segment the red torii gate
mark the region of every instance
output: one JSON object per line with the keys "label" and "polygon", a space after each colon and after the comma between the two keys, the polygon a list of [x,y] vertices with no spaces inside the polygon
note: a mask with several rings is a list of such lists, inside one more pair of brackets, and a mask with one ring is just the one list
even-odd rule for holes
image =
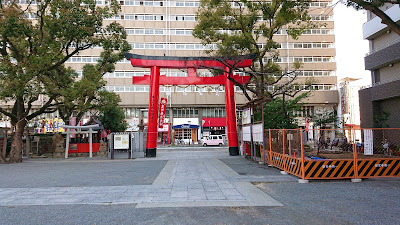
{"label": "red torii gate", "polygon": [[[158,112],[159,90],[159,85],[225,85],[225,98],[226,104],[227,122],[229,149],[229,153],[232,157],[239,154],[236,120],[236,109],[234,95],[234,83],[227,78],[230,72],[229,66],[236,68],[250,67],[254,57],[250,55],[238,57],[226,60],[218,59],[207,57],[183,57],[161,56],[149,56],[125,53],[126,59],[131,61],[131,65],[134,67],[151,68],[151,74],[143,77],[133,77],[132,84],[143,84],[150,85],[149,105],[148,114],[148,123],[146,151],[146,157],[156,157],[157,139],[157,126]],[[180,77],[167,77],[164,75],[160,75],[160,68],[187,69],[188,77],[184,78]],[[196,69],[200,68],[223,69],[225,74],[213,77],[197,77]],[[234,79],[242,84],[248,82],[250,76],[243,76],[235,75]]]}

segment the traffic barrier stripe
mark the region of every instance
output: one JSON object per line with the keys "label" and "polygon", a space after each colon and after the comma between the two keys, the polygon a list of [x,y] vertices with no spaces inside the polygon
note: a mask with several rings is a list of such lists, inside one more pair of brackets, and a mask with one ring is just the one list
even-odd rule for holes
{"label": "traffic barrier stripe", "polygon": [[285,155],[279,154],[281,153],[272,152],[272,165],[273,165],[278,168],[296,176],[302,177],[301,176],[301,160],[297,158],[291,157],[289,157]]}
{"label": "traffic barrier stripe", "polygon": [[272,152],[272,164],[278,168],[284,170],[284,159],[283,155],[278,153]]}
{"label": "traffic barrier stripe", "polygon": [[286,155],[286,159],[285,161],[286,165],[286,169],[288,173],[293,174],[293,175],[301,177],[301,160],[297,158],[291,157],[287,157]]}
{"label": "traffic barrier stripe", "polygon": [[399,177],[400,175],[400,159],[375,159],[373,160],[370,159],[366,160],[358,160],[359,176],[360,178],[381,177]]}
{"label": "traffic barrier stripe", "polygon": [[322,161],[305,161],[305,179],[332,179],[353,178],[354,174],[353,160],[320,160]]}

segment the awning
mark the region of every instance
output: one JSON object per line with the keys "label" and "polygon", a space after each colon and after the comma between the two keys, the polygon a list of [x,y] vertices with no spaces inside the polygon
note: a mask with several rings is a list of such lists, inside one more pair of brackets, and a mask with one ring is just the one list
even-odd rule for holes
{"label": "awning", "polygon": [[203,121],[203,127],[225,127],[226,125],[226,118],[203,118],[202,121],[203,119],[202,123]]}
{"label": "awning", "polygon": [[199,127],[198,125],[186,124],[180,124],[182,125],[177,125],[173,126],[173,129],[198,129]]}

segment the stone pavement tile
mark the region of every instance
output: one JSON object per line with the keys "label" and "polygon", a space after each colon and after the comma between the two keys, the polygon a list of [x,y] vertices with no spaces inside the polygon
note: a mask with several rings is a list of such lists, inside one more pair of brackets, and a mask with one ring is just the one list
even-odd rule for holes
{"label": "stone pavement tile", "polygon": [[156,194],[156,192],[139,192],[138,198],[139,197],[154,197]]}
{"label": "stone pavement tile", "polygon": [[170,200],[171,203],[176,202],[192,202],[195,200],[190,200],[186,197],[171,197]]}
{"label": "stone pavement tile", "polygon": [[50,199],[46,199],[46,201],[44,201],[44,204],[69,204],[74,203],[78,204],[82,202],[83,200],[83,198],[67,198],[69,199],[65,198],[54,198]]}
{"label": "stone pavement tile", "polygon": [[19,193],[18,190],[6,189],[0,189],[0,199],[4,198],[8,196],[11,196],[17,193]]}
{"label": "stone pavement tile", "polygon": [[202,183],[204,187],[218,187],[217,183],[213,180],[214,181],[202,182]]}
{"label": "stone pavement tile", "polygon": [[222,188],[221,190],[224,195],[227,196],[242,196],[240,192],[236,189],[232,188]]}
{"label": "stone pavement tile", "polygon": [[187,191],[188,190],[188,186],[186,185],[175,185],[172,187],[172,191]]}
{"label": "stone pavement tile", "polygon": [[121,198],[135,198],[139,196],[140,192],[132,192],[130,193],[123,193],[121,196]]}
{"label": "stone pavement tile", "polygon": [[79,195],[63,194],[59,194],[57,195],[41,195],[36,197],[39,199],[81,199],[85,197],[85,195]]}
{"label": "stone pavement tile", "polygon": [[203,189],[189,189],[188,194],[189,195],[205,194],[205,190]]}
{"label": "stone pavement tile", "polygon": [[211,187],[205,186],[204,189],[206,192],[217,192],[222,190],[217,186],[218,187]]}
{"label": "stone pavement tile", "polygon": [[120,195],[123,196],[130,196],[135,197],[139,195],[140,193],[141,192],[136,190],[134,191],[128,191]]}
{"label": "stone pavement tile", "polygon": [[26,201],[39,199],[37,195],[24,196],[18,195],[13,195],[15,196],[10,196],[4,199],[1,200],[7,201],[5,200],[10,201],[16,201],[14,202],[22,201],[26,200]]}
{"label": "stone pavement tile", "polygon": [[126,192],[127,190],[127,188],[121,189],[111,189],[105,188],[101,191],[103,192],[95,192],[98,193],[104,193],[104,192],[117,194],[121,194]]}
{"label": "stone pavement tile", "polygon": [[154,197],[150,196],[144,196],[140,197],[141,196],[137,197],[134,197],[130,198],[119,199],[122,200],[127,200],[129,199],[129,202],[134,203],[146,202],[150,202],[152,201]]}
{"label": "stone pavement tile", "polygon": [[138,203],[141,202],[150,202],[152,201],[154,197],[150,196],[146,196],[140,197],[141,196],[137,197],[134,199],[134,202]]}
{"label": "stone pavement tile", "polygon": [[171,193],[171,197],[174,198],[186,198],[188,196],[188,192],[186,191],[174,191],[174,189]]}
{"label": "stone pavement tile", "polygon": [[[87,203],[98,203],[111,202],[117,198],[115,196],[111,196],[107,197],[107,193],[104,194],[89,194],[85,195],[82,202]],[[120,198],[119,196],[118,200]]]}
{"label": "stone pavement tile", "polygon": [[121,196],[118,200],[114,200],[114,202],[132,203],[138,203],[137,199],[140,197],[136,196],[128,196],[125,195]]}
{"label": "stone pavement tile", "polygon": [[21,193],[21,196],[25,196],[29,194],[29,195],[36,194],[40,196],[45,196],[60,195],[73,195],[67,192],[69,191],[63,190],[59,190],[61,191],[50,191],[46,193],[37,193],[31,192]]}
{"label": "stone pavement tile", "polygon": [[108,199],[112,199],[113,201],[113,199],[117,199],[121,198],[122,194],[108,193],[106,193],[108,194],[104,197]]}
{"label": "stone pavement tile", "polygon": [[165,192],[156,192],[155,194],[154,192],[154,197],[159,197],[166,196],[170,197],[171,195],[171,193]]}
{"label": "stone pavement tile", "polygon": [[214,182],[214,179],[212,178],[203,178],[201,179],[201,183],[203,183],[203,184],[207,182]]}
{"label": "stone pavement tile", "polygon": [[202,183],[200,179],[196,177],[197,178],[190,178],[186,179],[186,183],[189,184],[194,184],[192,185],[201,184]]}
{"label": "stone pavement tile", "polygon": [[222,189],[230,189],[235,188],[231,183],[227,182],[226,183],[224,182],[222,183],[218,183],[218,187]]}
{"label": "stone pavement tile", "polygon": [[161,189],[156,189],[155,192],[164,193],[170,193],[172,190],[172,188],[159,188]]}
{"label": "stone pavement tile", "polygon": [[198,195],[189,195],[188,198],[190,200],[203,200],[203,201],[207,200],[207,196],[204,194],[200,194]]}
{"label": "stone pavement tile", "polygon": [[232,200],[239,201],[246,201],[246,198],[241,195],[225,195],[226,199],[230,201],[234,201]]}
{"label": "stone pavement tile", "polygon": [[156,196],[150,201],[155,202],[169,202],[171,201],[171,197],[169,196]]}
{"label": "stone pavement tile", "polygon": [[203,189],[203,184],[201,183],[189,183],[188,185],[188,189]]}
{"label": "stone pavement tile", "polygon": [[206,195],[208,200],[225,200],[226,198],[221,191],[206,191]]}

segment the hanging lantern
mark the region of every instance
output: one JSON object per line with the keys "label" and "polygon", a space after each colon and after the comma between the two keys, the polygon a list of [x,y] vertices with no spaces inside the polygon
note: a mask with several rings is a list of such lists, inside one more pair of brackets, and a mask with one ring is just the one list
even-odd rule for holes
{"label": "hanging lantern", "polygon": [[186,88],[184,88],[183,93],[184,96],[188,95],[187,94]]}
{"label": "hanging lantern", "polygon": [[169,96],[171,95],[171,87],[168,87],[166,91],[166,95]]}

